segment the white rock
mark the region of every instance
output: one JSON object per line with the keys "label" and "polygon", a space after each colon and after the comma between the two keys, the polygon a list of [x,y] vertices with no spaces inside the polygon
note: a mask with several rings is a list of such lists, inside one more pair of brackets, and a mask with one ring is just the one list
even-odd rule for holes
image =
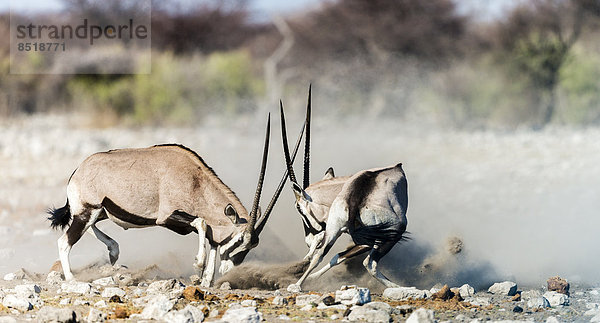
{"label": "white rock", "polygon": [[59,303],[59,305],[69,305],[71,301],[71,299],[69,298],[63,298],[65,299],[61,299]]}
{"label": "white rock", "polygon": [[347,318],[351,321],[378,322],[389,322],[391,317],[388,311],[365,306],[354,306]]}
{"label": "white rock", "polygon": [[108,305],[106,301],[105,300],[101,300],[97,302],[92,306],[99,308],[104,308],[108,307]]}
{"label": "white rock", "polygon": [[243,308],[232,309],[228,309],[224,314],[222,318],[223,321],[230,322],[258,323],[262,321],[262,313],[258,312],[255,307],[241,307]]}
{"label": "white rock", "polygon": [[544,298],[546,298],[552,307],[557,306],[564,305],[568,305],[569,303],[569,298],[567,295],[553,291],[549,291],[543,294]]}
{"label": "white rock", "polygon": [[339,315],[335,314],[334,314],[330,316],[330,319],[334,321],[338,320],[340,319]]}
{"label": "white rock", "polygon": [[550,307],[550,304],[546,298],[541,296],[539,297],[527,299],[527,306],[530,308],[546,308]]}
{"label": "white rock", "polygon": [[89,312],[86,318],[87,321],[90,322],[103,322],[105,321],[107,316],[103,312],[99,310],[94,308],[90,308]]}
{"label": "white rock", "polygon": [[341,303],[345,305],[355,305],[353,304],[361,305],[367,303],[371,301],[370,290],[367,288],[360,288],[354,285],[350,286],[342,286],[342,288],[335,293],[335,301]]}
{"label": "white rock", "polygon": [[172,323],[187,323],[202,322],[204,319],[204,315],[201,310],[193,306],[189,305],[183,309],[178,311],[172,311],[166,314],[163,319],[167,322]]}
{"label": "white rock", "polygon": [[312,304],[308,304],[306,305],[299,309],[302,311],[310,311],[314,308]]}
{"label": "white rock", "polygon": [[57,285],[62,283],[63,281],[62,275],[60,272],[54,271],[52,271],[47,275],[46,282],[52,285]]}
{"label": "white rock", "polygon": [[116,283],[113,277],[103,277],[105,278],[100,278],[93,281],[92,284],[96,285],[105,286],[112,286],[116,285]]}
{"label": "white rock", "polygon": [[320,301],[321,296],[317,295],[309,294],[305,294],[307,295],[298,295],[296,298],[296,305],[302,307],[311,304],[315,304]]}
{"label": "white rock", "polygon": [[13,318],[9,316],[1,316],[0,319],[0,323],[15,323],[17,322],[16,319]]}
{"label": "white rock", "polygon": [[11,294],[7,295],[6,295],[1,303],[5,306],[7,307],[16,309],[22,311],[27,311],[33,309],[33,305],[31,304],[27,298],[21,297]]}
{"label": "white rock", "polygon": [[86,305],[90,305],[90,301],[83,299],[75,299],[73,303],[74,306]]}
{"label": "white rock", "polygon": [[507,281],[499,283],[494,283],[487,291],[493,294],[508,296],[513,296],[516,294],[517,290],[517,284],[513,282]]}
{"label": "white rock", "polygon": [[142,311],[141,315],[143,319],[151,319],[160,320],[172,309],[174,305],[174,301],[169,300],[168,296],[162,295],[157,295],[149,300],[148,304]]}
{"label": "white rock", "polygon": [[280,320],[287,321],[291,320],[290,317],[284,314],[282,314],[278,316],[277,319]]}
{"label": "white rock", "polygon": [[29,298],[34,297],[41,292],[41,288],[38,285],[34,284],[26,284],[22,285],[18,285],[14,287],[14,290],[17,296],[22,297]]}
{"label": "white rock", "polygon": [[418,309],[412,313],[406,321],[406,323],[431,323],[435,322],[434,317],[434,313],[432,310],[428,310],[423,308]]}
{"label": "white rock", "polygon": [[116,296],[123,297],[126,295],[126,292],[123,290],[117,287],[106,287],[102,292],[101,297],[105,298],[109,298],[116,295]]}
{"label": "white rock", "polygon": [[546,319],[545,323],[560,323],[560,322],[556,317],[552,316],[551,316]]}
{"label": "white rock", "polygon": [[162,280],[154,282],[149,285],[147,289],[147,293],[168,293],[177,288],[185,288],[185,285],[175,279],[171,279],[169,280]]}
{"label": "white rock", "polygon": [[12,273],[7,273],[9,274],[4,275],[3,279],[6,281],[11,281],[16,279],[16,274]]}
{"label": "white rock", "polygon": [[71,281],[72,282],[62,283],[61,285],[61,289],[63,293],[85,294],[87,294],[91,292],[91,284],[83,282]]}
{"label": "white rock", "polygon": [[463,284],[459,289],[459,293],[462,298],[465,299],[468,297],[470,297],[474,296],[475,292],[474,288],[468,284]]}
{"label": "white rock", "polygon": [[417,299],[421,299],[426,298],[427,293],[423,290],[419,290],[414,287],[398,287],[394,288],[387,288],[384,290],[383,297],[395,300],[406,300],[410,298]]}
{"label": "white rock", "polygon": [[490,301],[489,298],[483,297],[470,297],[464,300],[464,301],[473,305],[478,306],[486,306],[490,305]]}
{"label": "white rock", "polygon": [[[321,310],[332,309],[336,309],[338,310],[345,311],[347,307],[348,306],[341,304],[332,305],[328,306],[323,303],[323,302],[321,302],[317,305],[317,309]],[[307,306],[309,306],[308,304]]]}
{"label": "white rock", "polygon": [[40,309],[37,314],[36,321],[39,322],[76,322],[76,314],[73,310],[66,308],[60,308],[45,306]]}
{"label": "white rock", "polygon": [[282,306],[288,304],[288,300],[285,298],[281,296],[275,296],[272,302],[273,305]]}
{"label": "white rock", "polygon": [[381,302],[377,301],[375,302],[371,302],[367,304],[366,303],[363,307],[372,309],[377,310],[381,310],[391,314],[394,310],[390,305],[384,302]]}
{"label": "white rock", "polygon": [[247,300],[243,300],[241,303],[242,306],[247,307],[256,307],[257,305],[257,304],[256,300],[252,300],[248,299]]}

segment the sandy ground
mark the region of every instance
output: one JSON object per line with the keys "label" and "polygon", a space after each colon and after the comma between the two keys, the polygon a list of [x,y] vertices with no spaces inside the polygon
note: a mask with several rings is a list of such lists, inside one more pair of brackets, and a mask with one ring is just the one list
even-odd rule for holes
{"label": "sandy ground", "polygon": [[[525,130],[507,133],[491,132],[461,132],[426,129],[390,121],[363,124],[355,120],[340,122],[332,128],[332,122],[315,117],[311,174],[314,181],[331,165],[340,176],[360,170],[403,162],[409,181],[409,226],[412,240],[397,246],[381,264],[382,270],[401,285],[428,289],[437,284],[456,286],[468,283],[483,292],[494,282],[509,279],[528,289],[539,289],[550,276],[559,275],[569,280],[585,298],[592,288],[600,286],[600,257],[598,253],[600,220],[597,214],[600,204],[600,131],[596,129],[551,128],[537,132]],[[81,126],[73,119],[57,116],[41,116],[27,119],[0,121],[0,275],[22,269],[45,274],[57,258],[56,241],[60,233],[49,229],[44,212],[48,207],[64,205],[66,180],[81,161],[93,152],[126,147],[141,147],[162,143],[180,143],[196,150],[237,194],[245,205],[250,204],[259,166],[264,120],[213,121],[202,127],[186,128],[95,129]],[[161,272],[150,279],[190,277],[198,236],[180,236],[161,228],[125,231],[106,221],[99,226],[122,245],[120,262],[135,271],[157,264]],[[247,261],[261,264],[299,261],[306,251],[299,217],[292,205],[292,193],[286,188],[266,228],[259,246],[248,255]],[[344,283],[355,283],[370,288],[375,295],[384,291],[381,285],[362,274],[360,266],[341,266],[309,286],[310,290],[325,293],[335,291]],[[90,236],[86,236],[73,248],[71,259],[75,269],[108,262],[105,246]],[[267,202],[283,171],[284,166],[278,132],[278,123],[274,122],[270,155],[263,204]],[[448,238],[459,237],[464,243],[463,253],[453,256],[446,251]],[[291,115],[288,127],[293,135],[300,124],[300,116]],[[338,250],[345,246],[347,239],[338,241]],[[345,274],[351,268],[353,275]]]}

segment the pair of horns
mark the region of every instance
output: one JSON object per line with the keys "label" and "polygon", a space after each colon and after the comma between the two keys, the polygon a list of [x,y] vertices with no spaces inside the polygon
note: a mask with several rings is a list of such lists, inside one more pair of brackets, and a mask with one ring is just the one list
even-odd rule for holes
{"label": "pair of horns", "polygon": [[[306,132],[304,152],[304,159],[303,189],[306,189],[309,185],[310,155],[310,131],[311,109],[311,86],[309,86],[309,90],[305,122],[303,128]],[[290,158],[285,120],[284,110],[282,102],[280,100],[280,108],[281,126],[283,146],[287,169],[287,174],[288,172],[290,180],[294,183],[298,184],[293,168],[293,159]],[[302,136],[302,132],[297,141],[294,153],[294,159]]]}

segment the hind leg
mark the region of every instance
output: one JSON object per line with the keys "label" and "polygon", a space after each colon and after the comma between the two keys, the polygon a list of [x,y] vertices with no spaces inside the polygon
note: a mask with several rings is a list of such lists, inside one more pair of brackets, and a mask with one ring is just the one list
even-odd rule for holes
{"label": "hind leg", "polygon": [[344,251],[337,254],[332,258],[328,264],[318,271],[308,276],[309,279],[318,278],[331,268],[342,263],[343,262],[348,259],[364,253],[372,248],[370,246],[362,245],[352,245]]}
{"label": "hind leg", "polygon": [[207,263],[202,279],[201,284],[202,287],[210,287],[213,281],[214,276],[215,272],[217,257],[217,246],[215,245],[216,246],[211,245]]}
{"label": "hind leg", "polygon": [[400,287],[391,281],[384,275],[379,271],[378,267],[378,263],[382,257],[386,255],[393,247],[398,241],[389,241],[380,245],[378,244],[375,245],[363,263],[368,272],[379,281],[387,287]]}
{"label": "hind leg", "polygon": [[73,245],[79,240],[87,229],[94,223],[95,223],[102,211],[102,209],[95,209],[91,210],[86,210],[75,216],[74,216],[71,224],[69,228],[58,240],[59,256],[65,277],[66,280],[73,280],[74,277],[71,271],[69,259],[69,255]]}
{"label": "hind leg", "polygon": [[104,233],[97,228],[95,223],[90,226],[91,231],[88,229],[87,231],[95,236],[99,240],[107,246],[109,253],[109,258],[111,265],[115,265],[115,264],[119,257],[120,252],[119,248],[119,244],[113,239],[109,236]]}

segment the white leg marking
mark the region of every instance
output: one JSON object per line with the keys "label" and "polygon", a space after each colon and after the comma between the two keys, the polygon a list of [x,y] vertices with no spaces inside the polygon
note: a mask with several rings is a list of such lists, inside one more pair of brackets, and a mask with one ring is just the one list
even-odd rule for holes
{"label": "white leg marking", "polygon": [[206,268],[206,269],[202,278],[201,286],[204,287],[211,287],[214,276],[217,257],[217,247],[212,245],[209,253],[208,262]]}
{"label": "white leg marking", "polygon": [[387,287],[400,287],[391,281],[381,273],[378,269],[378,265],[377,261],[373,260],[372,257],[373,253],[377,251],[377,245],[375,245],[373,249],[369,253],[369,254],[365,260],[364,260],[363,264],[369,273],[375,278]]}
{"label": "white leg marking", "polygon": [[59,256],[65,278],[65,280],[69,281],[75,279],[70,269],[69,256],[70,251],[71,247],[68,243],[68,238],[66,232],[58,239],[58,244]]}
{"label": "white leg marking", "polygon": [[205,259],[206,259],[206,252],[205,247],[206,233],[207,227],[206,223],[204,219],[197,218],[189,224],[196,228],[198,232],[199,244],[198,252],[195,259],[196,261],[194,265],[198,272],[201,277],[203,275]]}
{"label": "white leg marking", "polygon": [[119,257],[120,252],[118,243],[113,239],[98,229],[93,223],[87,231],[93,235],[107,246],[109,253],[109,258],[111,265],[115,264]]}
{"label": "white leg marking", "polygon": [[307,254],[303,259],[303,260],[307,260],[311,258],[314,254],[316,250],[318,245],[321,243],[324,238],[325,234],[325,230],[316,235],[309,238],[311,240],[309,250]]}

